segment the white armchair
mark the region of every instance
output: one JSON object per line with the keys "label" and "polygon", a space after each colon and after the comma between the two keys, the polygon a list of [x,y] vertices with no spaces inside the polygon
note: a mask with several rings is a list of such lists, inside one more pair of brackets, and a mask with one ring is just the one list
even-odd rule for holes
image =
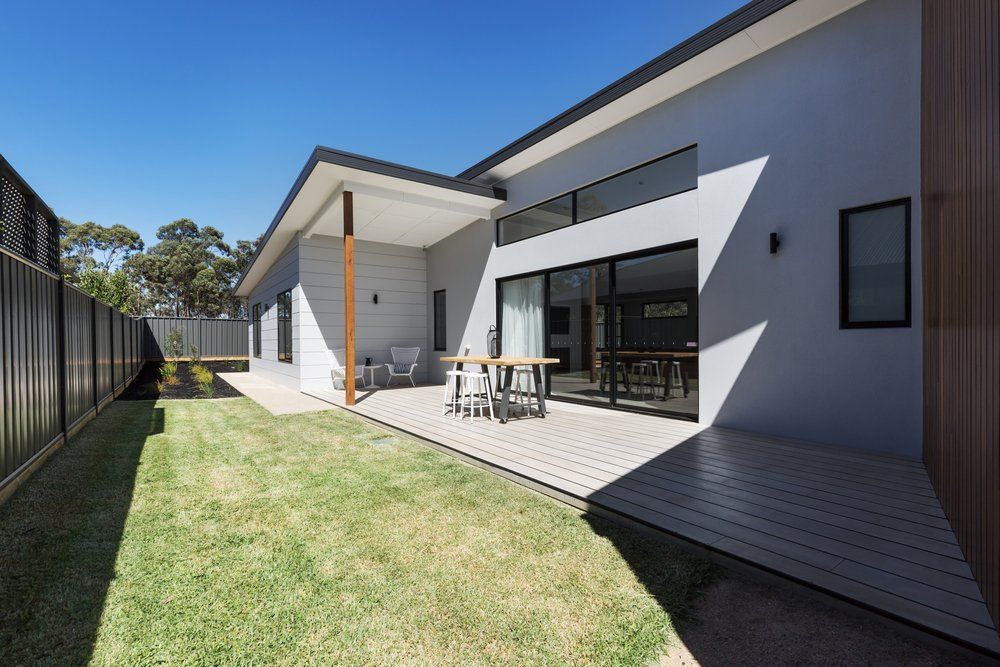
{"label": "white armchair", "polygon": [[[346,388],[346,368],[343,363],[346,358],[346,349],[343,348],[335,350],[326,349],[331,368],[331,375],[335,390],[337,387],[337,383],[341,382],[341,388]],[[363,372],[363,364],[359,364],[354,366],[354,375],[355,379],[361,379],[361,386],[365,387]]]}
{"label": "white armchair", "polygon": [[389,377],[386,386],[390,385],[393,377],[408,377],[412,385],[415,387],[415,381],[413,377],[414,369],[418,366],[417,359],[420,349],[419,347],[411,348],[391,347],[391,354],[394,362],[385,365],[389,373]]}

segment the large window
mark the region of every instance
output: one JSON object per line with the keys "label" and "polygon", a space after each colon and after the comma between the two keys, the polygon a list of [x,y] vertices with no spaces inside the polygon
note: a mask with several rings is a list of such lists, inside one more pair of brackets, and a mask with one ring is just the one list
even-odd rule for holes
{"label": "large window", "polygon": [[253,353],[256,358],[261,358],[261,303],[253,304],[252,312],[253,326]]}
{"label": "large window", "polygon": [[908,327],[911,323],[910,206],[908,198],[841,211],[840,247],[841,291],[841,328]]}
{"label": "large window", "polygon": [[697,147],[692,147],[634,168],[528,209],[500,219],[497,223],[497,245],[504,245],[528,238],[693,189],[697,187]]}
{"label": "large window", "polygon": [[434,351],[447,351],[446,323],[446,290],[438,290],[433,293]]}
{"label": "large window", "polygon": [[559,363],[546,367],[548,395],[574,401],[696,418],[698,414],[698,283],[697,248],[691,243],[648,252],[609,258],[499,281],[499,317],[503,354],[559,358]]}
{"label": "large window", "polygon": [[277,355],[279,361],[291,363],[293,361],[292,348],[292,323],[291,319],[292,309],[292,302],[291,289],[279,294],[277,298],[277,344],[278,348]]}

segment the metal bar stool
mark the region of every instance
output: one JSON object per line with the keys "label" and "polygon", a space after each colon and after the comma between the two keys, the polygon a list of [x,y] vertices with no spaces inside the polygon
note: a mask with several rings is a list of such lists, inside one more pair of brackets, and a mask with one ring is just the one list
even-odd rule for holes
{"label": "metal bar stool", "polygon": [[[535,388],[536,400],[532,401],[532,392],[533,372],[531,368],[516,368],[514,371],[514,406],[521,408],[525,414],[530,414],[531,408],[539,405],[537,398],[538,387]],[[522,390],[522,380],[525,385]]]}
{"label": "metal bar stool", "polygon": [[655,397],[655,387],[653,383],[653,373],[649,362],[639,361],[632,364],[631,372],[635,376],[635,380],[633,380],[631,389],[629,392],[630,396],[634,394],[641,399],[645,397],[647,390]]}

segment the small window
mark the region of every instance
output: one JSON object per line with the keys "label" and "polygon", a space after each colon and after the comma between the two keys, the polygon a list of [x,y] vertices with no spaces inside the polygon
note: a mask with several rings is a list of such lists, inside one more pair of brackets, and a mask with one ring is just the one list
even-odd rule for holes
{"label": "small window", "polygon": [[501,246],[600,217],[612,213],[691,190],[697,188],[697,147],[691,147],[627,170],[520,212],[497,220],[497,245]]}
{"label": "small window", "polygon": [[580,190],[576,194],[577,202],[576,223],[582,222],[693,189],[697,187],[697,149],[691,148],[610,178]]}
{"label": "small window", "polygon": [[841,210],[840,218],[841,328],[911,327],[911,255],[910,223],[911,201],[907,198],[857,208]]}
{"label": "small window", "polygon": [[447,351],[446,302],[446,290],[438,290],[433,293],[434,341],[434,347],[435,351]]}
{"label": "small window", "polygon": [[261,358],[261,303],[253,304],[252,313],[253,311],[253,353],[256,358]]}
{"label": "small window", "polygon": [[292,363],[293,359],[292,350],[292,323],[291,319],[292,309],[292,302],[291,289],[279,294],[277,298],[277,356],[278,360],[283,362]]}
{"label": "small window", "polygon": [[568,226],[573,225],[573,195],[570,194],[505,218],[498,222],[498,245],[504,245]]}
{"label": "small window", "polygon": [[643,319],[683,318],[688,316],[688,302],[685,300],[676,300],[672,301],[647,303],[643,304],[643,311],[642,315]]}

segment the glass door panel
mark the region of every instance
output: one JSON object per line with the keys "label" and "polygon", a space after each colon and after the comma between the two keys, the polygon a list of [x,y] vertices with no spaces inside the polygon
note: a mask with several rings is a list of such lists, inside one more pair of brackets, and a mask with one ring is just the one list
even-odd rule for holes
{"label": "glass door panel", "polygon": [[559,364],[549,367],[549,387],[550,395],[610,405],[612,381],[609,364],[611,327],[607,315],[610,304],[610,271],[608,263],[588,266],[553,272],[549,276],[549,355],[560,359]]}
{"label": "glass door panel", "polygon": [[510,356],[537,357],[545,357],[544,322],[545,284],[544,274],[501,282],[501,334],[500,341],[502,354]]}
{"label": "glass door panel", "polygon": [[696,417],[698,413],[698,311],[697,248],[693,248],[615,262],[615,303],[620,312],[620,330],[617,336],[616,360],[619,371],[616,398],[616,406],[665,411]]}

